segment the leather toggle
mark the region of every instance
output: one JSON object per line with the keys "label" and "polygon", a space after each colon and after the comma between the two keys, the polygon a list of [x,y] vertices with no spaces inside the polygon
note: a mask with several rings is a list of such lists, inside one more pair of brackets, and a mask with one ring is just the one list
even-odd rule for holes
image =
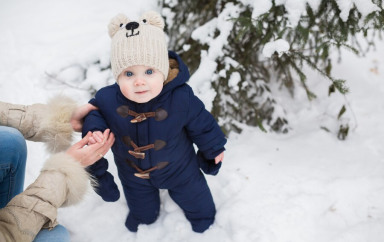
{"label": "leather toggle", "polygon": [[139,173],[134,173],[135,176],[143,179],[150,179],[150,177],[149,173],[143,173],[145,174]]}
{"label": "leather toggle", "polygon": [[135,149],[132,151],[133,150],[129,150],[128,153],[138,159],[144,159],[145,157],[145,153],[141,151],[143,151],[151,149],[153,149],[157,151],[165,147],[166,146],[166,142],[161,140],[155,140],[154,144],[150,144],[145,146],[138,147],[131,139],[129,136],[123,136],[122,139],[123,143],[130,147],[132,147]]}
{"label": "leather toggle", "polygon": [[135,157],[135,158],[140,159],[145,159],[145,153],[141,152],[137,152],[129,150],[128,153]]}
{"label": "leather toggle", "polygon": [[136,123],[141,122],[147,119],[147,117],[145,113],[140,113],[142,114],[138,114],[135,118],[130,121],[132,123]]}
{"label": "leather toggle", "polygon": [[136,165],[133,161],[127,160],[126,161],[128,164],[129,165],[134,168],[139,172],[133,174],[136,175],[134,176],[144,179],[150,179],[150,172],[154,171],[155,170],[163,169],[165,167],[170,163],[166,161],[164,162],[160,162],[155,166],[149,169],[145,170],[143,170]]}
{"label": "leather toggle", "polygon": [[130,110],[128,106],[124,105],[122,105],[116,109],[116,111],[121,117],[125,118],[129,116],[133,116],[134,117],[131,121],[131,123],[138,123],[143,121],[150,117],[154,117],[156,121],[161,121],[167,118],[168,114],[164,109],[160,108],[156,109],[156,111],[154,112],[152,112],[138,113],[132,110]]}

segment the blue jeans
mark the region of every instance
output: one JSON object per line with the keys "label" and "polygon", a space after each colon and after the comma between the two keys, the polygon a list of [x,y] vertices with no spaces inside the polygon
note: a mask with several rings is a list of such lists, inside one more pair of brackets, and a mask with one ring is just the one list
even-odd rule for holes
{"label": "blue jeans", "polygon": [[[6,206],[7,203],[15,196],[23,191],[26,164],[27,150],[26,142],[22,134],[16,129],[4,126],[0,126],[0,209]],[[69,234],[65,227],[59,225],[50,231],[47,229],[42,229],[37,235],[34,241],[37,242],[46,242],[50,241],[61,242],[70,242]]]}
{"label": "blue jeans", "polygon": [[17,130],[13,128],[8,127],[0,126],[0,208],[2,208],[15,196],[23,191],[24,180],[26,163],[27,151],[26,143],[24,138],[21,133]]}
{"label": "blue jeans", "polygon": [[70,237],[69,233],[66,228],[61,225],[57,225],[56,227],[49,231],[48,229],[43,229],[38,233],[33,242],[68,242],[70,241]]}

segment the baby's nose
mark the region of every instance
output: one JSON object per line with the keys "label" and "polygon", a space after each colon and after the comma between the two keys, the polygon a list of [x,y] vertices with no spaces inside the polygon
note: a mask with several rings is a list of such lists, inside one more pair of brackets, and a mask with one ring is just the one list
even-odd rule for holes
{"label": "baby's nose", "polygon": [[127,24],[126,27],[127,30],[131,30],[132,31],[138,28],[139,27],[139,23],[135,22],[131,22]]}
{"label": "baby's nose", "polygon": [[136,79],[134,84],[137,86],[144,85],[145,84],[145,80],[142,78],[138,78]]}

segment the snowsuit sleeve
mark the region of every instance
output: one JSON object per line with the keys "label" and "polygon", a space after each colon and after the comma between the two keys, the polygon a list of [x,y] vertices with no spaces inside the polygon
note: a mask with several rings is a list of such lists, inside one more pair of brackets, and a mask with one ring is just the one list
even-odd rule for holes
{"label": "snowsuit sleeve", "polygon": [[[82,132],[83,138],[90,130],[91,132],[98,131],[104,132],[108,127],[108,126],[104,118],[101,113],[97,110],[92,110],[86,117],[83,125]],[[89,101],[89,103],[96,107],[100,107],[98,104],[97,100],[94,98]]]}
{"label": "snowsuit sleeve", "polygon": [[216,165],[214,161],[215,157],[225,150],[224,146],[226,143],[226,139],[224,134],[214,118],[205,108],[201,100],[195,96],[191,88],[189,88],[189,108],[186,129],[192,141],[196,144],[199,149],[197,153],[199,163],[202,170],[207,174],[216,175],[218,171],[222,164],[220,163]]}
{"label": "snowsuit sleeve", "polygon": [[[102,158],[92,165],[87,168],[87,171],[95,178],[97,186],[93,187],[96,193],[101,196],[104,201],[111,202],[117,201],[120,197],[120,193],[114,179],[113,175],[107,171],[108,167],[108,162],[106,158]],[[108,126],[104,118],[99,110],[94,110],[89,113],[85,118],[82,131],[83,138],[88,132],[100,131],[102,132],[109,127]],[[97,107],[99,107],[97,100],[94,98],[88,102]]]}

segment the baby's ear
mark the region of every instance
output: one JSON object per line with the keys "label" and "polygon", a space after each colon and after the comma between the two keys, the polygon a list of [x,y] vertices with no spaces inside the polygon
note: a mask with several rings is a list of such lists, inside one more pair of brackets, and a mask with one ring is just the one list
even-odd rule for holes
{"label": "baby's ear", "polygon": [[121,27],[125,25],[129,22],[129,20],[125,15],[120,13],[113,18],[111,20],[108,26],[108,32],[110,37],[112,38]]}
{"label": "baby's ear", "polygon": [[162,29],[164,29],[165,24],[163,19],[160,14],[154,11],[148,11],[142,15],[141,20],[145,22],[144,20],[150,24],[154,26],[158,27]]}

